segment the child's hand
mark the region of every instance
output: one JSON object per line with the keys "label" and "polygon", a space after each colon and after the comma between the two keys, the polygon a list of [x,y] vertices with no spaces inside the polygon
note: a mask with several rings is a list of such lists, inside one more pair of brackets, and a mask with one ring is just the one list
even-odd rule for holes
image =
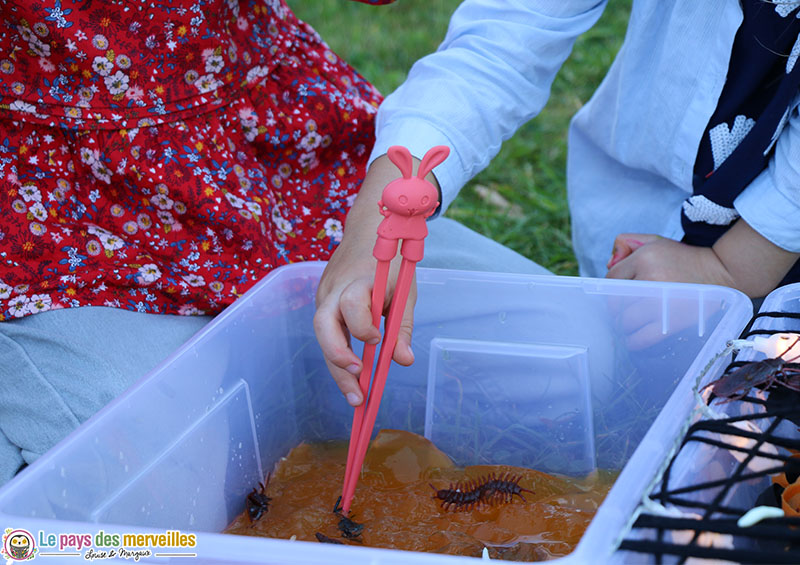
{"label": "child's hand", "polygon": [[[386,184],[401,175],[396,167],[384,156],[377,159],[371,166],[356,200],[347,218],[343,240],[332,256],[322,276],[316,295],[317,309],[314,319],[315,332],[330,372],[349,404],[356,406],[364,401],[358,383],[363,362],[350,348],[350,336],[369,343],[377,343],[382,338],[379,330],[372,325],[371,296],[375,273],[376,261],[372,254],[377,235],[377,227],[383,218],[377,203]],[[393,356],[394,361],[402,365],[410,365],[414,358],[410,345],[413,322],[413,309],[416,299],[416,282],[410,291]],[[383,311],[388,313],[402,256],[398,253],[391,265]]]}
{"label": "child's hand", "polygon": [[607,278],[698,283],[713,284],[736,287],[735,282],[723,263],[712,248],[693,246],[652,234],[619,234],[616,239],[611,259],[609,260]]}
{"label": "child's hand", "polygon": [[[704,283],[733,286],[732,279],[712,248],[692,246],[651,234],[620,234],[616,239],[607,277],[622,279]],[[699,323],[697,309],[689,302],[672,300],[667,304],[668,312],[652,308],[652,299],[644,298],[640,302],[628,300],[623,301],[627,306],[616,311],[616,320],[630,350],[640,350],[660,342],[665,337],[662,327],[664,317],[668,315],[671,331]]]}
{"label": "child's hand", "polygon": [[639,236],[632,234],[620,234],[615,240],[614,246],[612,250],[612,255],[607,264],[607,269],[610,269],[622,260],[629,256],[634,251],[645,243],[635,238]]}
{"label": "child's hand", "polygon": [[710,247],[693,246],[651,234],[620,234],[615,240],[613,253],[606,278],[683,282],[724,285],[740,290],[752,298],[763,297],[775,288],[798,259],[800,254],[782,249],[769,241],[740,218]]}
{"label": "child's hand", "polygon": [[[376,262],[371,255],[372,245],[367,249],[358,254],[338,248],[324,271],[317,293],[317,311],[314,318],[314,329],[330,372],[349,404],[356,406],[364,401],[357,381],[362,368],[361,359],[352,351],[349,336],[374,345],[380,342],[381,335],[378,329],[372,325],[372,316],[370,308]],[[416,284],[410,290],[408,304],[401,323],[397,344],[393,356],[394,361],[402,365],[410,365],[414,359],[410,346],[413,323],[413,306],[416,300]],[[384,312],[388,310],[394,290],[398,267],[393,263],[387,284],[387,295]]]}

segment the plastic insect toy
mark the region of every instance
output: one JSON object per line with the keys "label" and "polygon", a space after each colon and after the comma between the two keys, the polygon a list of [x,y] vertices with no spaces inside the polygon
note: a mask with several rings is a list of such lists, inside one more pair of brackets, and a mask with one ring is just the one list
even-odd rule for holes
{"label": "plastic insect toy", "polygon": [[355,541],[360,541],[360,537],[363,531],[364,525],[356,522],[340,513],[338,513],[340,520],[337,526],[342,534],[342,537]]}
{"label": "plastic insect toy", "polygon": [[520,476],[515,476],[508,473],[499,477],[495,476],[493,472],[486,479],[480,479],[484,482],[481,486],[483,493],[483,498],[492,503],[496,501],[503,503],[507,503],[512,501],[514,496],[519,496],[523,501],[528,502],[521,492],[526,492],[533,493],[533,490],[523,488],[518,484],[522,477]]}
{"label": "plastic insect toy", "polygon": [[527,502],[522,492],[535,492],[522,487],[518,484],[522,477],[508,473],[499,477],[492,474],[465,482],[460,482],[455,485],[451,484],[448,489],[436,489],[435,485],[430,485],[435,491],[433,498],[441,501],[441,505],[445,510],[466,511],[472,510],[476,506],[480,506],[485,504],[492,505],[496,503],[507,503],[512,502],[514,496],[519,496],[522,500]]}
{"label": "plastic insect toy", "polygon": [[798,336],[783,353],[774,358],[768,358],[761,361],[747,363],[713,381],[707,385],[703,389],[710,387],[715,396],[727,399],[727,401],[738,400],[746,396],[753,386],[763,386],[764,390],[776,385],[780,385],[791,390],[800,392],[800,367],[792,364],[800,355],[785,360],[781,357],[796,345],[800,340]]}
{"label": "plastic insect toy", "polygon": [[463,510],[468,511],[474,507],[487,503],[481,498],[482,492],[476,489],[472,482],[466,484],[460,483],[454,485],[451,483],[449,489],[438,489],[432,484],[429,485],[435,490],[433,498],[441,500],[441,507],[446,510],[453,509],[457,511]]}
{"label": "plastic insect toy", "polygon": [[319,532],[314,535],[320,543],[325,543],[334,544],[345,545],[344,542],[331,538]]}
{"label": "plastic insect toy", "polygon": [[266,489],[269,484],[270,477],[268,474],[266,486],[259,482],[260,490],[253,488],[253,492],[249,493],[246,499],[246,508],[248,517],[251,523],[254,523],[259,520],[262,516],[268,512],[270,500],[272,499],[265,494]]}
{"label": "plastic insect toy", "polygon": [[364,525],[356,522],[343,514],[342,509],[339,505],[341,497],[338,498],[333,511],[340,519],[337,526],[344,538],[360,542],[360,537],[364,529]]}
{"label": "plastic insect toy", "polygon": [[355,408],[342,493],[343,515],[348,514],[378,412],[388,372],[414,275],[416,263],[423,259],[424,239],[427,235],[426,219],[434,213],[438,205],[438,190],[424,177],[447,158],[450,150],[445,146],[434,146],[423,156],[416,175],[413,175],[413,159],[408,149],[400,146],[391,146],[386,153],[403,175],[387,184],[378,203],[380,212],[384,217],[377,229],[377,239],[372,253],[377,261],[375,277],[371,298],[372,324],[379,329],[391,261],[397,255],[399,243],[402,260],[391,305],[384,326],[385,331],[373,377],[372,370],[375,358],[376,345],[364,344],[359,385],[365,401]]}

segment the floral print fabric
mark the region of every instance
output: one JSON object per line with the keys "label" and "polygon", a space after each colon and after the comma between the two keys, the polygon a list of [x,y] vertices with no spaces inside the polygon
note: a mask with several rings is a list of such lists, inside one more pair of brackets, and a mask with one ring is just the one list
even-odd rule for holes
{"label": "floral print fabric", "polygon": [[4,5],[0,40],[0,319],[11,319],[55,308],[102,305],[153,313],[216,314],[276,266],[296,261],[327,259],[341,237],[344,217],[356,194],[373,139],[372,123],[381,95],[331,51],[310,27],[296,19],[283,1],[185,0],[148,3],[51,0]]}

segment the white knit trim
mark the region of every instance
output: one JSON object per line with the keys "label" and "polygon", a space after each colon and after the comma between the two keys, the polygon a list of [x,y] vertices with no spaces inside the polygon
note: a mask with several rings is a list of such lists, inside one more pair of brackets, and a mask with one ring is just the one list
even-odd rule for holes
{"label": "white knit trim", "polygon": [[713,202],[702,195],[693,195],[683,203],[683,210],[687,218],[694,222],[704,222],[713,225],[728,225],[740,216],[734,208],[724,207]]}
{"label": "white knit trim", "polygon": [[720,123],[709,131],[709,135],[714,163],[714,170],[718,169],[721,164],[725,161],[749,132],[755,124],[755,120],[742,115],[735,117],[733,127],[729,129],[727,123]]}
{"label": "white knit trim", "polygon": [[[800,1],[796,0],[771,0],[772,3],[775,4],[775,10],[781,17],[785,17],[800,6]],[[800,18],[800,14],[796,17]]]}
{"label": "white knit trim", "polygon": [[800,54],[800,34],[798,37],[793,47],[786,64],[786,72],[787,74],[791,72]]}

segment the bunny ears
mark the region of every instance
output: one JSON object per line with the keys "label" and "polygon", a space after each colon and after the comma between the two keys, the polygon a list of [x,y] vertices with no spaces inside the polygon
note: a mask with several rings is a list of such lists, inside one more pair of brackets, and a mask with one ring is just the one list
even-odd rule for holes
{"label": "bunny ears", "polygon": [[[417,174],[418,178],[423,179],[434,168],[441,163],[448,157],[450,150],[447,146],[440,145],[434,147],[427,151],[421,161]],[[403,146],[391,146],[387,152],[389,158],[398,168],[406,179],[411,178],[413,169],[413,159],[408,149]]]}

